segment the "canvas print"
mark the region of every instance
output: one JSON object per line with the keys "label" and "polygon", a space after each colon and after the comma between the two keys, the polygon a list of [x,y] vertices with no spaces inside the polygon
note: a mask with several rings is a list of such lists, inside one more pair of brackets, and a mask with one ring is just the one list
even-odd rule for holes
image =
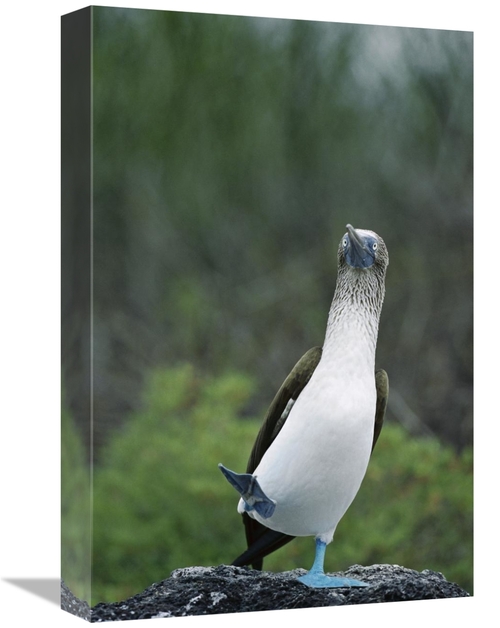
{"label": "canvas print", "polygon": [[467,32],[148,10],[90,7],[62,17],[62,566],[61,608],[90,621],[111,621],[472,596],[472,405],[473,33]]}

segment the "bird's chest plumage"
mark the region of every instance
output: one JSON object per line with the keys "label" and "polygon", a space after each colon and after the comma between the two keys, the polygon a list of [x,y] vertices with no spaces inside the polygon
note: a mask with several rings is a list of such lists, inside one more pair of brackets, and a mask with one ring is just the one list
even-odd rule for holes
{"label": "bird's chest plumage", "polygon": [[281,432],[265,454],[255,473],[265,493],[277,502],[277,507],[272,520],[266,520],[266,526],[297,536],[325,533],[334,529],[356,495],[367,468],[372,446],[376,398],[373,363],[360,359],[353,347],[350,352],[343,352],[340,365],[338,355],[330,355],[326,352],[308,384],[295,403]]}

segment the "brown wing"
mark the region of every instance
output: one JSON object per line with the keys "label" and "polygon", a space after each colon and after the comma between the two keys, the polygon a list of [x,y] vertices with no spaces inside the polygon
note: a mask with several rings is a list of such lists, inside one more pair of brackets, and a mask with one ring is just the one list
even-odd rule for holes
{"label": "brown wing", "polygon": [[246,471],[248,473],[253,473],[267,450],[285,423],[287,417],[282,415],[291,400],[295,401],[310,379],[321,357],[322,351],[321,347],[314,347],[304,354],[294,367],[283,383],[273,400],[268,410],[251,452]]}
{"label": "brown wing", "polygon": [[385,370],[380,369],[375,372],[377,398],[373,441],[372,448],[372,452],[382,429],[386,409],[388,400],[389,390],[389,381],[388,376]]}
{"label": "brown wing", "polygon": [[[314,347],[304,354],[294,367],[283,383],[273,400],[268,410],[251,452],[246,471],[251,474],[256,468],[267,450],[285,423],[288,412],[284,413],[289,403],[296,400],[310,379],[321,357],[322,351],[321,347]],[[255,569],[262,569],[263,557],[292,540],[294,537],[270,530],[244,513],[243,518],[247,543],[251,556],[246,551],[232,563],[238,565],[252,564]]]}

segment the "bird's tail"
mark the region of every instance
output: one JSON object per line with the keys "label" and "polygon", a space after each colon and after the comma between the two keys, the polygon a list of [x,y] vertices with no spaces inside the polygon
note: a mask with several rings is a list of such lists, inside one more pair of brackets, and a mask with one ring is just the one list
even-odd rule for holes
{"label": "bird's tail", "polygon": [[246,513],[242,517],[248,519],[246,526],[248,545],[248,549],[236,558],[231,565],[239,566],[252,565],[253,569],[261,570],[263,566],[263,559],[289,542],[295,537],[267,528],[259,523],[254,519],[250,519]]}

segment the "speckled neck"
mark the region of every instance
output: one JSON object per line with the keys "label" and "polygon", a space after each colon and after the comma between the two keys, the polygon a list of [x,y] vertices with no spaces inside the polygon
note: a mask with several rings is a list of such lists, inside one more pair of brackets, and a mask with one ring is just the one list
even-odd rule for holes
{"label": "speckled neck", "polygon": [[323,360],[333,359],[347,367],[347,362],[351,359],[355,361],[358,368],[365,366],[370,369],[374,369],[376,347],[379,322],[385,291],[384,283],[385,279],[385,269],[354,269],[348,266],[341,266],[339,270],[336,289],[329,314],[323,350]]}

